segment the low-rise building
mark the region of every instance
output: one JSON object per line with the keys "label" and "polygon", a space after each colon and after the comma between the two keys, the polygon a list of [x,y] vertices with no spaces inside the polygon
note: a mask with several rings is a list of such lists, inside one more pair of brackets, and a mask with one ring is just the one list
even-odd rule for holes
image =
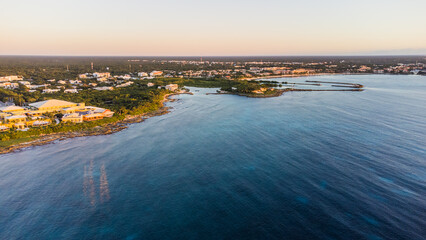
{"label": "low-rise building", "polygon": [[109,90],[113,90],[115,88],[111,87],[105,86],[103,87],[97,87],[93,88],[93,89],[101,91]]}
{"label": "low-rise building", "polygon": [[25,86],[31,85],[32,84],[28,81],[19,81],[19,83]]}
{"label": "low-rise building", "polygon": [[10,128],[10,127],[4,125],[0,125],[0,132],[8,131]]}
{"label": "low-rise building", "polygon": [[69,83],[74,85],[78,85],[82,83],[82,81],[80,80],[69,80]]}
{"label": "low-rise building", "polygon": [[13,105],[9,105],[9,106],[0,107],[0,112],[5,113],[9,113],[15,115],[21,114],[25,112],[27,110],[23,108],[22,107]]}
{"label": "low-rise building", "polygon": [[13,116],[8,116],[4,117],[4,122],[7,123],[22,123],[26,122],[27,116],[25,115],[11,115]]}
{"label": "low-rise building", "polygon": [[43,94],[48,93],[53,93],[58,92],[61,90],[59,89],[43,89],[42,92]]}
{"label": "low-rise building", "polygon": [[80,113],[82,115],[83,119],[83,121],[93,121],[103,119],[104,116],[100,113],[96,113],[92,111],[88,111],[90,112]]}
{"label": "low-rise building", "polygon": [[135,82],[130,81],[116,86],[117,87],[120,87],[118,88],[123,87],[127,87],[133,84]]}
{"label": "low-rise building", "polygon": [[149,76],[148,73],[144,72],[139,72],[138,75],[140,77],[148,77]]}
{"label": "low-rise building", "polygon": [[1,88],[10,89],[15,89],[19,87],[19,84],[18,83],[4,82],[0,82],[0,86]]}
{"label": "low-rise building", "polygon": [[10,76],[8,76],[0,77],[0,82],[15,81],[23,80],[23,77],[22,76],[12,75]]}
{"label": "low-rise building", "polygon": [[170,91],[174,91],[178,89],[178,85],[176,84],[168,84],[170,85],[166,85],[165,88]]}
{"label": "low-rise building", "polygon": [[163,75],[163,71],[152,71],[150,74],[151,77],[157,77]]}
{"label": "low-rise building", "polygon": [[97,72],[93,73],[93,76],[96,78],[110,78],[111,76],[112,75],[108,72]]}
{"label": "low-rise building", "polygon": [[51,120],[50,119],[47,119],[43,120],[38,120],[31,122],[31,126],[33,127],[37,127],[46,126],[51,124]]}
{"label": "low-rise building", "polygon": [[83,116],[78,113],[71,113],[69,114],[65,114],[61,119],[62,122],[66,122],[79,123],[83,122]]}
{"label": "low-rise building", "polygon": [[50,112],[59,111],[65,108],[77,106],[79,105],[76,103],[64,101],[62,100],[51,99],[45,101],[37,102],[29,104],[30,107],[41,112]]}
{"label": "low-rise building", "polygon": [[78,93],[78,90],[76,89],[66,89],[65,88],[64,93]]}

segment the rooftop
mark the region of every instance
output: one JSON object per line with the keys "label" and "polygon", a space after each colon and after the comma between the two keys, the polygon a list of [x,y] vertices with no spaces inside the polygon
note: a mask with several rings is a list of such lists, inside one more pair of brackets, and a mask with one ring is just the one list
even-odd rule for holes
{"label": "rooftop", "polygon": [[60,107],[72,105],[76,105],[76,103],[70,102],[55,99],[45,100],[47,101],[35,102],[28,105],[37,108],[43,108]]}

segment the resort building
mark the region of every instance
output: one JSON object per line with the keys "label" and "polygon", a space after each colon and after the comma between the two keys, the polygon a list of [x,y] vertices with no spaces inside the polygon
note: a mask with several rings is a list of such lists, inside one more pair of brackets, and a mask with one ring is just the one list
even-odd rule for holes
{"label": "resort building", "polygon": [[0,82],[0,86],[1,88],[10,89],[15,89],[19,87],[19,84],[18,83],[4,82]]}
{"label": "resort building", "polygon": [[41,112],[49,112],[60,111],[65,108],[74,107],[79,105],[76,103],[69,102],[60,100],[52,99],[50,100],[42,101],[29,104],[30,107]]}
{"label": "resort building", "polygon": [[111,77],[111,74],[109,72],[105,72],[99,73],[100,72],[96,72],[92,74],[94,75],[93,76],[97,78],[107,78]]}
{"label": "resort building", "polygon": [[7,123],[17,123],[26,122],[27,116],[25,115],[11,115],[13,116],[8,116],[4,117],[4,122]]}
{"label": "resort building", "polygon": [[83,116],[78,113],[69,113],[71,114],[66,114],[61,118],[62,122],[66,122],[79,123],[83,122]]}
{"label": "resort building", "polygon": [[0,125],[0,132],[8,131],[10,128],[10,127],[4,125]]}
{"label": "resort building", "polygon": [[10,106],[8,106],[0,107],[0,112],[5,113],[9,113],[14,115],[19,114],[21,114],[25,112],[27,110],[23,108],[18,106],[12,105]]}
{"label": "resort building", "polygon": [[93,112],[92,111],[88,111],[90,112],[80,113],[82,115],[83,119],[83,121],[91,121],[103,119],[105,117],[102,114]]}
{"label": "resort building", "polygon": [[174,91],[178,89],[178,85],[176,84],[168,84],[170,85],[166,85],[165,87],[167,90]]}
{"label": "resort building", "polygon": [[33,122],[32,121],[32,126],[35,127],[46,126],[50,124],[51,122],[51,120],[49,119],[48,119],[41,121],[42,120],[37,120]]}

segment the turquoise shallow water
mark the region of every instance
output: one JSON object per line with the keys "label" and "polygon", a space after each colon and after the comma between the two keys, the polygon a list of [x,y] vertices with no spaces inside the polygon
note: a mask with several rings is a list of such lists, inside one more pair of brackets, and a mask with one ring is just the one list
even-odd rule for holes
{"label": "turquoise shallow water", "polygon": [[0,156],[0,239],[426,239],[426,77],[416,76],[365,75],[361,76],[325,76],[291,79],[298,82],[306,80],[335,81],[346,81],[365,84],[365,92],[291,92],[277,98],[255,99],[226,95],[204,95],[215,89],[201,89],[192,96],[186,95],[177,96],[178,101],[168,104],[174,108],[170,114],[149,119],[113,135],[76,138]]}

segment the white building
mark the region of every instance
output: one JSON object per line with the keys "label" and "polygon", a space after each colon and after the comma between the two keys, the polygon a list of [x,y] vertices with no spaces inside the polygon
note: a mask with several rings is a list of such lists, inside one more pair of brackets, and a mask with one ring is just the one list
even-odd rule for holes
{"label": "white building", "polygon": [[0,86],[1,88],[10,89],[15,89],[19,87],[19,84],[18,83],[2,82],[1,81]]}
{"label": "white building", "polygon": [[76,89],[66,89],[65,88],[64,93],[78,93],[78,90]]}
{"label": "white building", "polygon": [[12,75],[10,76],[8,76],[0,77],[0,82],[15,81],[23,80],[23,77],[22,76]]}
{"label": "white building", "polygon": [[53,93],[58,92],[61,90],[59,89],[43,89],[42,93],[44,94],[45,93]]}
{"label": "white building", "polygon": [[131,85],[135,82],[130,81],[116,86],[117,87],[126,87]]}
{"label": "white building", "polygon": [[32,84],[28,81],[19,81],[20,84],[27,86],[27,85],[31,85]]}
{"label": "white building", "polygon": [[144,72],[139,72],[138,75],[140,77],[148,77],[148,73]]}
{"label": "white building", "polygon": [[83,82],[80,80],[69,80],[70,84],[76,84],[74,85],[80,84]]}
{"label": "white building", "polygon": [[97,87],[93,88],[93,89],[101,91],[109,90],[113,90],[115,88],[106,86],[104,87]]}
{"label": "white building", "polygon": [[109,72],[105,72],[99,73],[101,72],[96,72],[92,74],[94,75],[93,76],[96,78],[107,78],[111,77],[110,73]]}
{"label": "white building", "polygon": [[170,85],[166,85],[165,87],[167,90],[174,91],[178,89],[178,85],[176,84],[168,84]]}

